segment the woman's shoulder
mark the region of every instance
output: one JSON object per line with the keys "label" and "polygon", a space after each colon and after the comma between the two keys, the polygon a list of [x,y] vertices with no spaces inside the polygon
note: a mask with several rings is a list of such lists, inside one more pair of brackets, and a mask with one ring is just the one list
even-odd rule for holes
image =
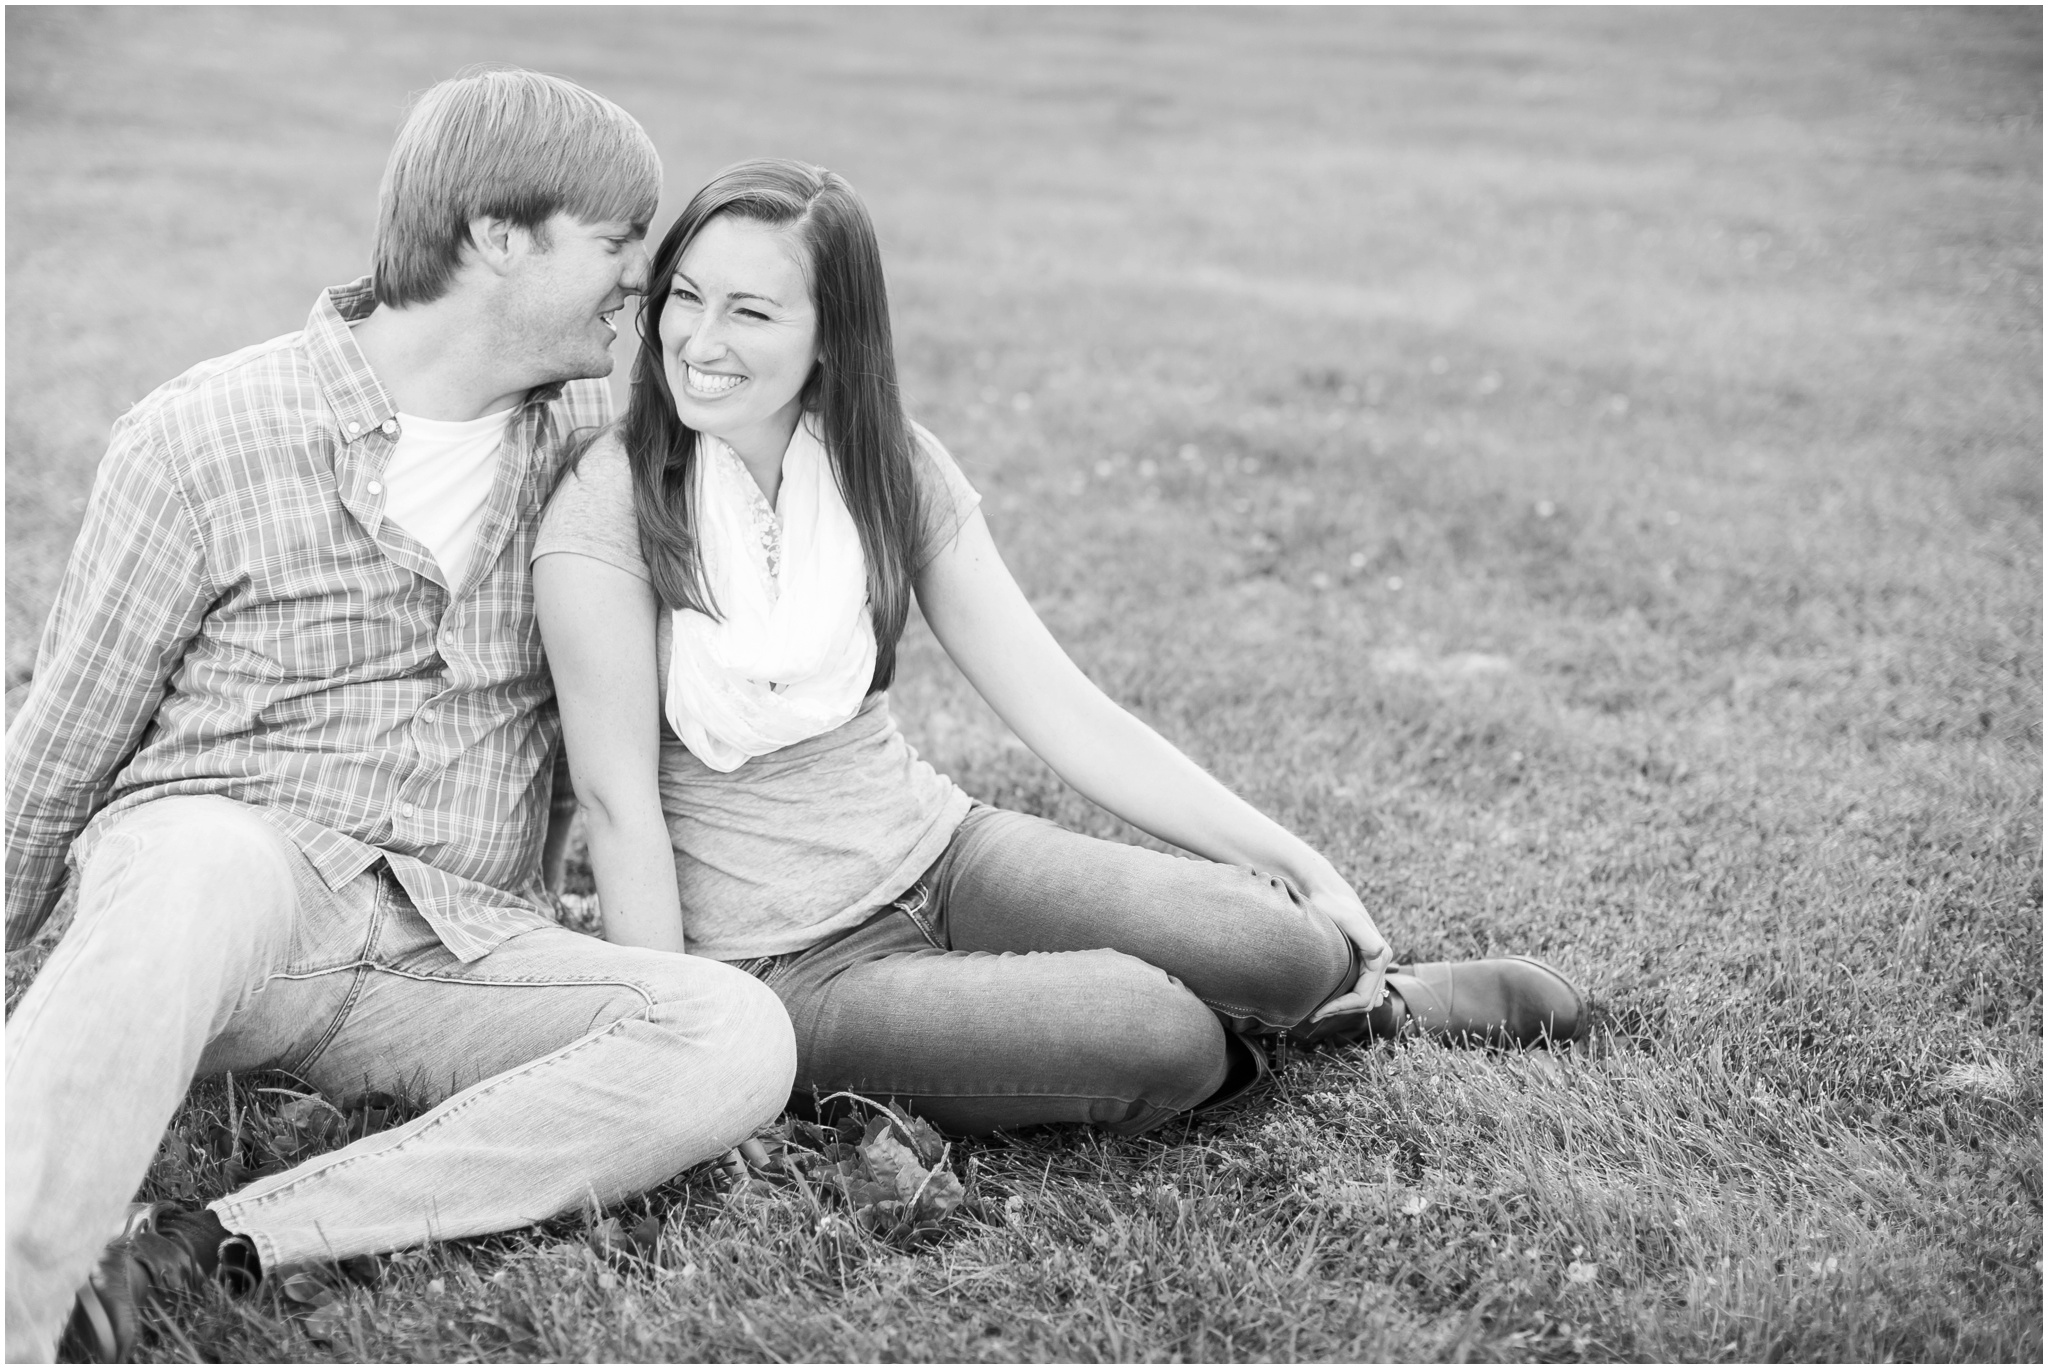
{"label": "woman's shoulder", "polygon": [[940,439],[914,420],[908,422],[913,439],[913,470],[918,484],[922,521],[921,544],[912,568],[920,569],[953,540],[980,502],[980,496]]}
{"label": "woman's shoulder", "polygon": [[560,485],[564,487],[574,484],[605,489],[622,485],[630,490],[630,460],[617,424],[608,425],[586,440],[580,451],[572,457]]}
{"label": "woman's shoulder", "polygon": [[[940,439],[922,424],[913,419],[905,419],[913,441],[913,453],[919,465],[930,465],[958,474],[959,470],[958,464]],[[964,483],[965,477],[961,474],[960,478]]]}
{"label": "woman's shoulder", "polygon": [[565,472],[546,507],[533,553],[535,559],[552,552],[569,552],[592,556],[646,578],[647,574],[639,545],[637,522],[633,516],[633,491],[630,461],[616,429],[607,429],[587,444]]}

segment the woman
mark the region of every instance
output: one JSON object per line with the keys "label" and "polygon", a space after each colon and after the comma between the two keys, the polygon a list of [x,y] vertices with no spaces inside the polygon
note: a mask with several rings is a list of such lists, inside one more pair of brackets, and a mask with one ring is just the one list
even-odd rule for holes
{"label": "woman", "polygon": [[[800,1097],[847,1089],[896,1101],[956,1134],[1077,1120],[1132,1134],[1234,1093],[1264,1070],[1251,1034],[1290,1031],[1305,1039],[1420,1029],[1525,1040],[1575,1035],[1584,1014],[1579,993],[1547,967],[1520,959],[1389,972],[1390,950],[1360,901],[1327,860],[1232,794],[1094,687],[1046,631],[998,557],[973,491],[942,446],[902,413],[879,252],[864,205],[836,174],[790,161],[754,161],[729,168],[696,194],[657,251],[627,416],[587,450],[552,502],[534,553],[536,608],[556,683],[607,939],[744,963],[782,996],[798,1033]],[[978,804],[915,755],[892,722],[885,695],[913,594],[947,654],[1013,731],[1079,792],[1143,830],[1204,858],[1190,860],[1070,833],[1048,822]]]}

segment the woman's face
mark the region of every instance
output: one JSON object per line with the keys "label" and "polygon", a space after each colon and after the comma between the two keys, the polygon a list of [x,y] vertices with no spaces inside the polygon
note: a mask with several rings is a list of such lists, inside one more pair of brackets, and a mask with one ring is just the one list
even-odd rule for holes
{"label": "woman's face", "polygon": [[801,414],[799,396],[818,358],[816,315],[801,258],[803,247],[791,233],[751,220],[721,214],[705,224],[684,252],[670,281],[658,329],[664,367],[679,419],[690,428],[727,440],[742,456],[761,461],[779,458]]}

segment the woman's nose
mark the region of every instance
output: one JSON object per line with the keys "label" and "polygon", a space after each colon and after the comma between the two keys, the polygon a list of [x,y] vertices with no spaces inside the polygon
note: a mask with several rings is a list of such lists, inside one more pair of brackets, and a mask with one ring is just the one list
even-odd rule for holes
{"label": "woman's nose", "polygon": [[697,319],[697,321],[681,350],[685,358],[693,362],[708,362],[722,358],[725,354],[726,348],[723,338],[724,327],[721,321],[708,311]]}

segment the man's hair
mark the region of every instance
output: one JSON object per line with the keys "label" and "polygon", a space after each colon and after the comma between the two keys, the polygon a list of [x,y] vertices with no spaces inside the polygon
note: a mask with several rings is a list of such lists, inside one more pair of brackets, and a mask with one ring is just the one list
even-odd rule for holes
{"label": "man's hair", "polygon": [[644,225],[651,220],[659,198],[661,171],[658,155],[641,125],[615,104],[564,79],[519,69],[473,69],[431,87],[414,102],[399,132],[382,180],[373,266],[374,297],[381,306],[400,307],[433,301],[447,291],[461,262],[472,218],[500,217],[539,235],[544,249],[547,220],[562,211],[589,223],[618,220]]}

